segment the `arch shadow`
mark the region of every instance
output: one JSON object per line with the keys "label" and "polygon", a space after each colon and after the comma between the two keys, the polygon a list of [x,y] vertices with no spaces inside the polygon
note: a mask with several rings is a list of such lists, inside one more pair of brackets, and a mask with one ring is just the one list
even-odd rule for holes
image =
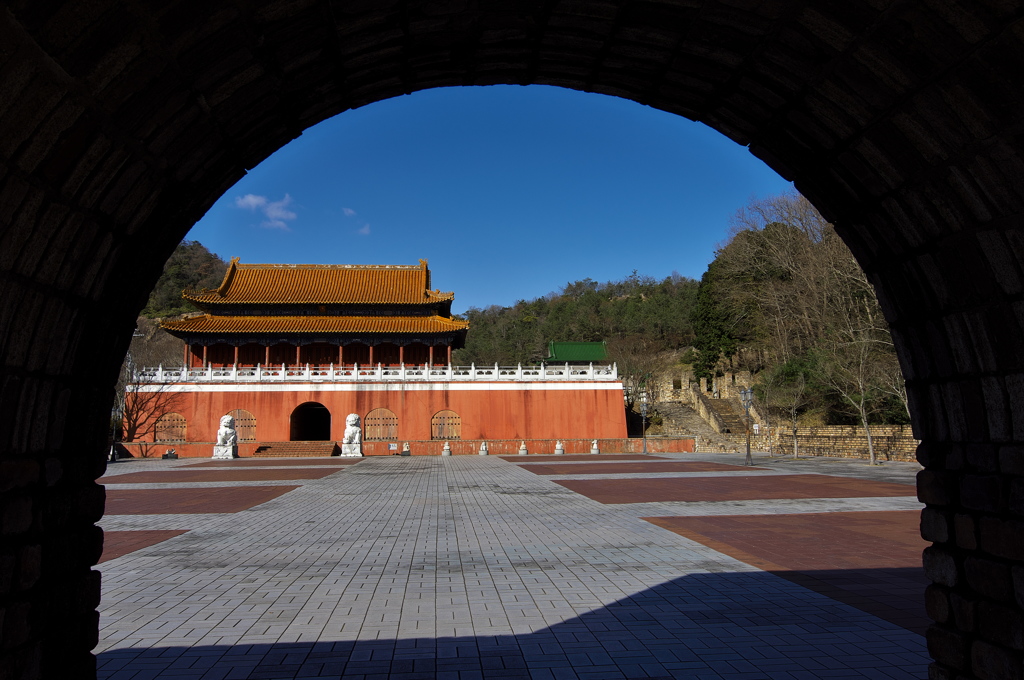
{"label": "arch shadow", "polygon": [[[794,678],[830,676],[916,680],[926,675],[929,660],[920,631],[926,620],[922,611],[913,617],[918,633],[788,582],[768,572],[694,574],[678,578],[535,632],[484,636],[424,637],[327,642],[182,646],[116,649],[98,654],[99,678],[113,680],[141,672],[148,678],[357,678],[463,678],[534,680],[541,678],[592,678],[596,680],[759,677]],[[906,577],[920,579],[920,570],[883,570],[882,578],[892,578],[892,572],[917,572]],[[839,583],[849,579],[844,571],[829,573],[828,578]]]}

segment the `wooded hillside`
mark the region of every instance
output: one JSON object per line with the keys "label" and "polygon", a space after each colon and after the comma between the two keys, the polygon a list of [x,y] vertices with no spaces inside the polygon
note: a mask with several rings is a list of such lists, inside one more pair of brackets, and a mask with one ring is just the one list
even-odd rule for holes
{"label": "wooded hillside", "polygon": [[148,318],[160,318],[198,310],[192,304],[182,299],[183,289],[214,288],[220,285],[227,268],[226,262],[197,241],[184,240],[180,243],[164,266],[163,272],[150,296],[146,306],[140,314]]}
{"label": "wooded hillside", "polygon": [[762,401],[787,413],[795,429],[802,414],[817,413],[825,424],[907,423],[909,419],[906,391],[891,338],[872,285],[830,224],[801,195],[789,194],[752,202],[736,215],[730,240],[719,251],[701,281],[694,320],[696,334],[694,372],[697,377],[712,377],[726,366],[751,371],[755,377],[755,390]]}

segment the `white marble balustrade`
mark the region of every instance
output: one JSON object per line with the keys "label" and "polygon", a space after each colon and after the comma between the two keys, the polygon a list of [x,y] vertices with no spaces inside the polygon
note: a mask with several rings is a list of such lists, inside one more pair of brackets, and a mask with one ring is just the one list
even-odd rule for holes
{"label": "white marble balustrade", "polygon": [[309,366],[270,365],[217,367],[145,367],[135,373],[135,383],[254,383],[287,382],[433,381],[615,381],[619,379],[616,364],[598,365],[542,364],[538,366],[438,366],[416,365],[384,366]]}

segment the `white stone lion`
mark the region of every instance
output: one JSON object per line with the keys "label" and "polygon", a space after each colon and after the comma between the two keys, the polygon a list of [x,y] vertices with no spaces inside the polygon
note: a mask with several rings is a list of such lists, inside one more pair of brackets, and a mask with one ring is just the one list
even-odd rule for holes
{"label": "white stone lion", "polygon": [[233,446],[237,444],[237,433],[234,427],[234,418],[229,415],[225,415],[220,420],[220,427],[217,433],[217,440],[216,444],[219,446]]}

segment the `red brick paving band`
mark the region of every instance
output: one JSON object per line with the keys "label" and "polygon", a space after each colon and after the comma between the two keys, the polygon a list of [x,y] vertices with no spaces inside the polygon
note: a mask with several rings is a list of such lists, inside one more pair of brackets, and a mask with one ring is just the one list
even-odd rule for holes
{"label": "red brick paving band", "polygon": [[523,469],[538,475],[594,474],[619,474],[673,472],[707,472],[734,471],[738,472],[764,469],[708,462],[696,461],[664,462],[653,461],[649,462],[625,462],[621,463],[611,462],[581,462],[570,465],[525,464],[521,465]]}
{"label": "red brick paving band", "polygon": [[213,461],[183,465],[182,468],[191,468],[218,467],[222,468],[241,467],[307,466],[338,466],[350,465],[360,462],[364,458],[353,458],[333,457],[331,458],[276,458],[272,459],[256,458],[239,458],[231,460]]}
{"label": "red brick paving band", "polygon": [[929,582],[923,571],[921,554],[926,545],[919,533],[920,512],[912,510],[700,517],[651,517],[646,520],[730,556],[922,635],[930,623],[919,595]]}
{"label": "red brick paving band", "polygon": [[556,483],[604,504],[680,501],[701,502],[743,500],[818,498],[896,497],[915,496],[914,486],[813,474],[740,477],[736,476],[685,478],[588,480],[563,480]]}
{"label": "red brick paving band", "polygon": [[178,469],[162,471],[143,471],[124,474],[102,479],[104,484],[167,483],[212,482],[242,482],[282,480],[305,480],[320,479],[335,473],[337,469],[292,468],[294,469],[248,469],[226,470],[192,470]]}
{"label": "red brick paving band", "polygon": [[516,463],[536,463],[540,460],[546,462],[570,462],[585,461],[589,462],[602,461],[622,461],[627,460],[631,461],[652,460],[669,460],[658,456],[641,454],[565,454],[561,455],[545,454],[530,454],[526,456],[499,456],[505,460]]}
{"label": "red brick paving band", "polygon": [[102,563],[141,549],[146,548],[187,532],[187,530],[131,530],[129,531],[104,531],[103,536],[104,540],[102,556],[98,562]]}
{"label": "red brick paving band", "polygon": [[108,489],[106,496],[106,515],[185,514],[220,513],[235,513],[272,500],[300,486],[294,485],[235,487],[212,487],[177,489]]}

